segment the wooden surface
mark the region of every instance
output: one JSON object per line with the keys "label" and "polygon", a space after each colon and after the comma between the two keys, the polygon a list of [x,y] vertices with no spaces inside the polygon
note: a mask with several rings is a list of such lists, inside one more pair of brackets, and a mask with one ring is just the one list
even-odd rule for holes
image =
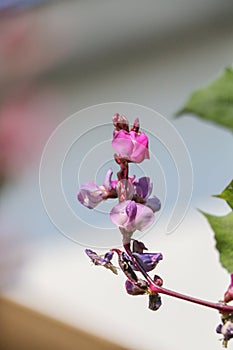
{"label": "wooden surface", "polygon": [[3,350],[30,350],[54,350],[86,350],[90,349],[95,350],[126,350],[126,349],[113,343],[107,341],[74,328],[63,323],[43,315],[3,298],[0,298],[0,349]]}

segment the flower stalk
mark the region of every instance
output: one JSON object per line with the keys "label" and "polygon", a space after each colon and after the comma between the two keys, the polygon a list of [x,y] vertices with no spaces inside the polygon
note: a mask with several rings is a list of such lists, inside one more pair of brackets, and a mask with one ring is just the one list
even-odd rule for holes
{"label": "flower stalk", "polygon": [[[115,252],[118,257],[118,265],[126,277],[125,287],[128,294],[133,295],[149,295],[149,309],[155,311],[159,309],[162,303],[160,293],[168,296],[214,309],[220,311],[222,324],[217,327],[216,332],[223,334],[223,346],[226,347],[228,342],[233,336],[233,307],[227,304],[233,300],[233,273],[231,276],[231,282],[227,290],[224,295],[224,300],[217,303],[207,301],[183,294],[163,287],[163,281],[161,277],[155,274],[153,278],[147,273],[153,270],[163,257],[161,253],[153,253],[143,252],[147,249],[143,243],[132,239],[133,234],[136,230],[143,231],[153,224],[155,213],[160,210],[161,204],[159,199],[155,196],[151,196],[153,185],[149,177],[143,177],[138,179],[134,176],[129,176],[129,163],[140,163],[146,159],[149,159],[148,142],[148,137],[141,131],[138,117],[130,129],[128,121],[126,117],[116,114],[113,118],[114,131],[112,145],[118,153],[113,156],[120,169],[117,174],[117,180],[112,180],[113,170],[109,169],[104,180],[103,185],[99,186],[92,182],[87,182],[82,185],[77,195],[79,202],[91,210],[103,201],[109,199],[118,199],[118,203],[112,209],[110,213],[110,217],[113,223],[117,225],[122,235],[123,246],[125,251],[115,248],[103,255],[99,255],[91,250],[86,248],[86,253],[95,265],[98,265],[110,270],[115,274],[118,274],[118,268],[112,264],[112,259]],[[137,272],[141,273],[144,279],[138,277]]]}

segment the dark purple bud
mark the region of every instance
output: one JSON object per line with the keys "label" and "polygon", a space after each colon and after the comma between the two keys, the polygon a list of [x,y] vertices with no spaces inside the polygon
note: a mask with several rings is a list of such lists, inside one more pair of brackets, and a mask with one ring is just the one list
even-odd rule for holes
{"label": "dark purple bud", "polygon": [[141,295],[145,294],[148,286],[147,282],[141,279],[138,279],[138,282],[136,283],[131,282],[131,280],[127,279],[125,283],[126,290],[128,294],[133,295]]}
{"label": "dark purple bud", "polygon": [[104,256],[104,259],[106,262],[110,262],[112,260],[114,253],[115,252],[109,251],[111,252],[107,252]]}
{"label": "dark purple bud", "polygon": [[153,279],[156,285],[161,286],[163,285],[163,281],[161,277],[157,275],[156,276],[155,274]]}
{"label": "dark purple bud", "polygon": [[[139,264],[143,267],[146,272],[152,271],[155,268],[159,261],[163,259],[163,257],[161,253],[144,253],[140,254],[136,253],[133,253],[133,255]],[[136,270],[137,270],[136,266],[135,269]]]}
{"label": "dark purple bud", "polygon": [[149,297],[149,306],[148,306],[150,310],[155,311],[156,311],[160,308],[161,304],[162,304],[160,295],[156,293],[154,294],[150,294]]}
{"label": "dark purple bud", "polygon": [[129,130],[129,126],[128,121],[126,117],[117,113],[116,113],[113,118],[113,123],[116,130],[118,131],[122,129],[128,132]]}
{"label": "dark purple bud", "polygon": [[216,333],[221,334],[222,326],[224,325],[220,324],[216,327]]}
{"label": "dark purple bud", "polygon": [[143,252],[143,250],[149,250],[145,247],[144,243],[136,240],[133,240],[133,252],[136,253],[142,254]]}

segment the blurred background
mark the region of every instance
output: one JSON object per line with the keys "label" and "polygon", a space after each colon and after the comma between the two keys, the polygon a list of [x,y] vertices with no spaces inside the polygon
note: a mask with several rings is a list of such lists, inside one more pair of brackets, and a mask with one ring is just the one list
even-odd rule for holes
{"label": "blurred background", "polygon": [[[159,233],[155,238],[151,232],[146,238],[152,250],[162,250],[167,259],[160,271],[166,281],[166,286],[207,299],[219,300],[228,282],[227,276],[218,263],[218,257],[214,249],[213,234],[204,219],[196,212],[195,207],[220,215],[227,212],[226,206],[210,196],[221,191],[231,181],[233,166],[229,159],[229,151],[232,147],[232,135],[226,130],[188,116],[177,119],[173,118],[193,90],[200,88],[216,77],[225,67],[232,64],[233,10],[233,1],[204,0],[108,1],[50,0],[7,1],[1,0],[0,5],[0,262],[0,287],[4,298],[33,310],[131,349],[160,349],[186,349],[188,340],[190,350],[200,346],[218,349],[220,345],[214,332],[219,316],[213,312],[164,297],[164,308],[156,315],[146,310],[145,301],[141,298],[135,300],[126,295],[123,288],[124,278],[115,279],[89,265],[81,247],[60,234],[49,220],[41,200],[39,185],[39,165],[44,147],[50,135],[59,124],[75,112],[96,104],[118,101],[140,104],[156,110],[173,123],[183,138],[190,153],[194,174],[194,187],[190,211],[176,233],[170,236]],[[99,114],[94,121],[102,124]],[[32,343],[40,348],[35,337]],[[9,336],[5,329],[5,342]],[[201,283],[196,283],[197,276]]]}

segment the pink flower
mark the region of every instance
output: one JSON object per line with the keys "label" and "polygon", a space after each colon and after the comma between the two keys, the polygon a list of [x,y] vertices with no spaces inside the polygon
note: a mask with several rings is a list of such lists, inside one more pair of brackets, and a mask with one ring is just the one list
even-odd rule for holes
{"label": "pink flower", "polygon": [[145,134],[144,132],[137,132],[133,131],[127,132],[127,131],[122,129],[122,130],[117,131],[116,129],[114,132],[114,137],[112,143],[113,148],[115,148],[118,153],[119,153],[120,157],[132,162],[139,163],[140,163],[145,159],[149,159],[148,142],[148,138]]}
{"label": "pink flower", "polygon": [[123,202],[122,202],[113,207],[110,213],[110,217],[113,223],[118,226],[123,236],[123,240],[124,244],[129,243],[132,235],[136,230],[143,231],[149,227],[154,221],[154,214],[152,210],[148,207],[142,204],[132,201],[128,200]]}
{"label": "pink flower", "polygon": [[106,193],[106,191],[104,187],[97,186],[95,183],[91,182],[85,182],[81,187],[78,193],[77,197],[80,203],[87,207],[87,208],[92,209],[96,207],[103,199],[103,195],[107,194]]}

